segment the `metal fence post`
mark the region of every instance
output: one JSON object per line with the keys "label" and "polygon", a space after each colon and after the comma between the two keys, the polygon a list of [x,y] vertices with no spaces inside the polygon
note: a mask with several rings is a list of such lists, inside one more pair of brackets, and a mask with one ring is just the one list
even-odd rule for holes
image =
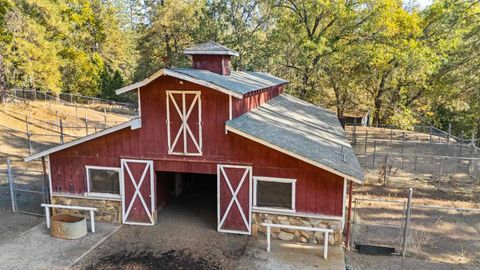
{"label": "metal fence post", "polygon": [[447,142],[447,146],[450,142],[451,132],[451,123],[449,123],[448,127]]}
{"label": "metal fence post", "polygon": [[355,117],[354,119],[353,130],[353,144],[356,145],[356,126],[357,122]]}
{"label": "metal fence post", "polygon": [[15,190],[14,184],[13,173],[11,163],[11,161],[9,157],[7,157],[7,176],[9,184],[9,188],[11,200],[12,211],[15,212],[16,212]]}
{"label": "metal fence post", "polygon": [[413,192],[413,188],[409,188],[408,191],[407,207],[406,212],[405,224],[403,233],[402,250],[402,256],[405,257],[406,255],[408,238],[410,221],[411,213],[411,204]]}
{"label": "metal fence post", "polygon": [[387,186],[388,174],[388,154],[386,154],[385,157],[384,168],[385,166],[384,173],[384,186]]}
{"label": "metal fence post", "polygon": [[367,150],[368,140],[368,131],[366,131],[365,136],[365,156],[367,154]]}
{"label": "metal fence post", "polygon": [[444,161],[444,157],[442,157],[441,160],[440,169],[438,181],[438,190],[440,190],[441,181],[443,173]]}
{"label": "metal fence post", "polygon": [[373,166],[375,166],[376,152],[376,146],[377,142],[378,141],[374,140],[374,144],[373,159]]}

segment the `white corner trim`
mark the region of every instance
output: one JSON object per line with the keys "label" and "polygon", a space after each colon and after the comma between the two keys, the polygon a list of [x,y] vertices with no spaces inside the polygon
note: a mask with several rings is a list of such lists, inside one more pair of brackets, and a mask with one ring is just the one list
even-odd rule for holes
{"label": "white corner trim", "polygon": [[344,178],[343,196],[342,207],[342,230],[344,229],[345,223],[346,201],[347,186],[348,182],[346,178]]}
{"label": "white corner trim", "polygon": [[286,154],[322,169],[332,173],[343,177],[360,184],[364,183],[360,180],[347,175],[327,166],[313,160],[309,159],[297,154],[290,151],[282,148],[266,141],[250,135],[242,131],[236,129],[227,125],[226,124],[225,129],[246,138],[264,145],[268,147],[278,151]]}
{"label": "white corner trim", "polygon": [[[296,211],[296,179],[285,178],[269,177],[257,176],[253,176],[254,183],[253,184],[253,208],[256,210],[260,211],[264,210],[269,211],[273,211],[287,213],[295,213]],[[292,209],[282,208],[265,207],[257,206],[257,185],[258,181],[285,183],[291,184],[292,192],[291,203]]]}
{"label": "white corner trim", "polygon": [[224,88],[204,80],[197,79],[187,75],[179,73],[169,69],[162,69],[142,81],[126,86],[115,91],[117,95],[119,95],[139,88],[145,86],[154,80],[164,75],[169,76],[190,82],[207,87],[241,99],[243,95],[232,91],[228,89]]}
{"label": "white corner trim", "polygon": [[128,127],[132,127],[133,123],[140,118],[135,118],[128,121],[112,127],[108,128],[96,133],[91,134],[69,142],[64,144],[61,144],[46,150],[27,157],[24,160],[28,162],[39,158],[65,149],[74,146],[94,139],[120,130]]}

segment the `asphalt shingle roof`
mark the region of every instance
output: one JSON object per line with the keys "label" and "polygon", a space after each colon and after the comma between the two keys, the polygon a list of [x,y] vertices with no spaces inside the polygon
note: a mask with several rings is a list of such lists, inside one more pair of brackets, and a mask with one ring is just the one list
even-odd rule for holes
{"label": "asphalt shingle roof", "polygon": [[282,79],[266,73],[258,72],[231,71],[231,74],[226,76],[211,72],[207,70],[188,68],[170,68],[172,71],[186,75],[199,80],[205,81],[237,93],[242,95],[254,91],[277,85],[287,83],[288,81]]}
{"label": "asphalt shingle roof", "polygon": [[362,169],[352,148],[346,137],[343,129],[335,114],[317,106],[288,95],[280,95],[263,104],[259,107],[226,123],[228,129],[234,132],[236,130],[299,156],[309,161],[313,164],[319,164],[352,179],[362,182],[364,178]]}

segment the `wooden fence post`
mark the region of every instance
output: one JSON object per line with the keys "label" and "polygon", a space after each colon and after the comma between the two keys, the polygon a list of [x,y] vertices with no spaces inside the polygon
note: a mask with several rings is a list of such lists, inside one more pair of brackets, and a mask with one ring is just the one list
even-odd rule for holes
{"label": "wooden fence post", "polygon": [[88,135],[88,121],[87,114],[85,114],[85,127],[86,135]]}
{"label": "wooden fence post", "polygon": [[59,124],[60,130],[60,143],[63,144],[64,144],[64,137],[63,122],[61,118],[60,120],[60,126]]}
{"label": "wooden fence post", "polygon": [[107,118],[106,109],[105,108],[103,109],[104,113],[104,128],[107,128]]}

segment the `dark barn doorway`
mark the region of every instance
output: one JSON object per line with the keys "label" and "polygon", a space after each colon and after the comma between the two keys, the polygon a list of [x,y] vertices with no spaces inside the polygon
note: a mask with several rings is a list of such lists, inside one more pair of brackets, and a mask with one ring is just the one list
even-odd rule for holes
{"label": "dark barn doorway", "polygon": [[157,172],[157,197],[158,223],[161,223],[163,219],[172,218],[176,218],[179,222],[184,221],[212,230],[216,230],[217,224],[217,176],[209,174],[181,173],[171,172]]}

